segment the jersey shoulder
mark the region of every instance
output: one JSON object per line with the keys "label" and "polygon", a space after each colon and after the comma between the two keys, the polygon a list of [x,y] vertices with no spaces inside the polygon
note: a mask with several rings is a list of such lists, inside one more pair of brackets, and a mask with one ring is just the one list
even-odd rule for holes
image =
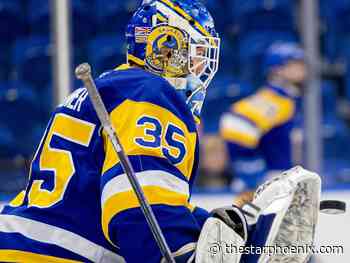
{"label": "jersey shoulder", "polygon": [[162,111],[166,111],[170,112],[186,123],[191,129],[195,130],[195,125],[192,114],[185,101],[175,90],[166,79],[139,68],[131,68],[125,65],[123,65],[116,69],[102,74],[96,81],[96,85],[100,93],[108,111],[111,112],[122,104],[126,104],[135,105],[133,104],[152,106],[161,112]]}
{"label": "jersey shoulder", "polygon": [[235,114],[247,119],[256,125],[260,129],[264,132],[268,132],[270,130],[291,120],[295,113],[295,102],[292,98],[282,95],[270,88],[262,88],[255,94],[240,101],[232,105],[231,111]]}

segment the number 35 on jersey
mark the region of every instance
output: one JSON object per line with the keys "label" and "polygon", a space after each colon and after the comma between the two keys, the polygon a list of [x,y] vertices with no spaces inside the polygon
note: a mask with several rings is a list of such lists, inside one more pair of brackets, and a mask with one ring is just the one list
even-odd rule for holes
{"label": "number 35 on jersey", "polygon": [[[175,167],[188,179],[190,178],[195,160],[197,143],[197,134],[194,126],[192,127],[193,131],[189,131],[189,121],[182,119],[163,107],[147,102],[138,102],[127,100],[114,111],[111,114],[111,119],[125,151],[128,156],[150,156],[167,159],[170,164]],[[106,158],[103,169],[103,172],[107,171],[119,162],[119,158],[115,154],[112,146],[105,133],[105,140],[108,140],[106,147]]]}
{"label": "number 35 on jersey", "polygon": [[142,147],[160,149],[164,157],[171,161],[174,165],[178,164],[182,162],[186,154],[186,140],[184,132],[177,126],[173,123],[169,122],[164,126],[161,121],[154,117],[145,115],[137,120],[137,127],[142,128],[143,130],[143,136],[134,138],[135,143]]}

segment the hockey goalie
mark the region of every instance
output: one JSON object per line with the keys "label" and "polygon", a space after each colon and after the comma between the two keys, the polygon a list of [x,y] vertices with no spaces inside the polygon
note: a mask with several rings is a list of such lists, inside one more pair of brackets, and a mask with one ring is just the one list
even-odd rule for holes
{"label": "hockey goalie", "polygon": [[[253,199],[240,208],[233,206],[216,209],[210,213],[189,203],[193,183],[198,169],[199,149],[198,136],[196,128],[208,85],[218,70],[220,42],[212,17],[203,5],[198,0],[150,0],[143,3],[133,16],[126,30],[126,39],[128,46],[126,64],[103,74],[95,80],[97,88],[126,153],[135,171],[136,176],[155,215],[176,262],[220,263],[253,262],[289,262],[306,263],[310,254],[300,254],[264,253],[260,254],[232,253],[226,250],[226,246],[239,248],[272,246],[309,245],[313,243],[319,208],[320,176],[298,167],[287,172],[262,185],[257,191]],[[148,226],[137,199],[108,137],[102,128],[86,89],[82,87],[74,92],[53,112],[41,142],[32,161],[28,185],[0,214],[0,262],[103,262],[154,263],[165,262]],[[218,245],[222,248],[213,252],[213,245]]]}

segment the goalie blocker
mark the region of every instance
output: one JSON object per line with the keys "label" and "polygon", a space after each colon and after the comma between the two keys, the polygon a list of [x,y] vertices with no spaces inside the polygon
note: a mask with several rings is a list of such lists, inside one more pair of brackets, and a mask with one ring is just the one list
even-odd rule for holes
{"label": "goalie blocker", "polygon": [[[315,233],[320,207],[321,180],[318,174],[306,170],[298,166],[275,177],[259,187],[256,192],[253,201],[247,204],[241,209],[233,206],[214,210],[211,217],[205,223],[198,241],[196,253],[196,263],[237,263],[241,260],[246,263],[279,262],[290,262],[307,263],[312,254],[306,253],[295,253],[283,254],[278,251],[274,253],[245,253],[251,250],[245,249],[243,254],[236,252],[241,248],[259,248],[261,252],[263,247],[272,247],[281,248],[293,246],[309,246],[314,245]],[[321,203],[321,208],[336,208],[340,210],[346,210],[340,201],[327,201]]]}

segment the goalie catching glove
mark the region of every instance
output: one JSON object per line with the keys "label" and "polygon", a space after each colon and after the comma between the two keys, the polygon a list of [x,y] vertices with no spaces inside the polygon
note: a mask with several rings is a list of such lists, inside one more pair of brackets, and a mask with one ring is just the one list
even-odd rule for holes
{"label": "goalie catching glove", "polygon": [[[196,253],[196,263],[237,263],[241,261],[247,263],[260,263],[267,262],[271,263],[286,262],[306,263],[311,255],[308,250],[303,253],[281,253],[292,247],[305,248],[314,245],[315,231],[318,218],[321,187],[321,180],[319,176],[298,166],[280,175],[275,177],[258,188],[252,202],[244,205],[242,210],[234,206],[214,210],[204,225],[198,241]],[[255,250],[244,249],[244,253],[237,253],[242,246]]]}

